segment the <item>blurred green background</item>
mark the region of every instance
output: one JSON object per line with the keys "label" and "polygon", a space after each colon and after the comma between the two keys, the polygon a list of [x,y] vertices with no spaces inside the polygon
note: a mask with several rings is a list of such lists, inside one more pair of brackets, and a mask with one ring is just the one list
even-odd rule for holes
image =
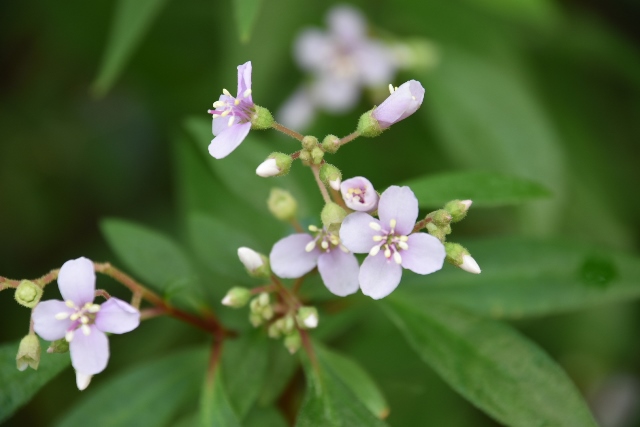
{"label": "blurred green background", "polygon": [[[114,216],[135,220],[182,237],[175,158],[177,141],[184,137],[184,118],[203,116],[224,87],[235,88],[237,64],[253,61],[253,94],[255,102],[275,111],[304,78],[292,60],[292,43],[299,30],[310,25],[324,26],[323,16],[333,3],[324,1],[264,0],[248,44],[239,42],[234,3],[191,0],[157,2],[161,6],[109,92],[98,98],[91,90],[102,62],[117,2],[103,1],[41,1],[0,3],[0,131],[0,274],[12,278],[34,278],[78,256],[118,263],[99,232],[99,219]],[[350,3],[364,11],[374,32],[389,32],[399,39],[422,37],[435,44],[439,53],[438,66],[426,71],[405,71],[394,84],[413,78],[421,81],[427,90],[421,111],[375,140],[358,140],[345,147],[334,160],[345,176],[366,175],[379,189],[427,173],[468,169],[507,173],[543,184],[554,192],[554,198],[517,208],[476,209],[456,231],[456,238],[518,234],[557,237],[637,253],[640,236],[638,142],[640,135],[640,56],[638,51],[640,7],[635,1],[469,0],[377,0]],[[640,374],[638,335],[640,308],[637,303],[626,303],[515,324],[556,358],[594,405],[600,405],[602,426],[639,426]],[[398,339],[387,341],[389,324],[377,320],[339,338],[334,344],[355,356],[379,382],[391,403],[390,425],[486,426],[497,425],[456,395]],[[201,339],[170,320],[157,320],[145,325],[147,342],[128,336],[112,341],[113,357],[107,374],[170,347]],[[41,391],[33,403],[8,421],[8,425],[48,425],[79,396],[69,369]],[[0,341],[14,341],[27,333],[29,311],[16,306],[9,292],[0,293]],[[358,109],[345,116],[321,115],[308,133],[345,135],[351,132],[359,115],[372,107],[364,96]],[[385,353],[379,353],[381,335],[388,351],[405,352],[408,362],[402,366],[385,363]],[[605,413],[632,396],[622,421],[607,422]],[[263,137],[277,148],[288,147],[286,137],[268,131]],[[483,253],[473,254],[482,267]]]}

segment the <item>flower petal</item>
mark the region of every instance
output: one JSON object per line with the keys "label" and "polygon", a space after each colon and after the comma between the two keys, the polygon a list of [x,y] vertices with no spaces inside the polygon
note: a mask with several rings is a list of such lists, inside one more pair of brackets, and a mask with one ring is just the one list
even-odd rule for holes
{"label": "flower petal", "polygon": [[340,188],[341,193],[346,205],[351,209],[364,212],[371,212],[377,208],[378,200],[378,196],[369,180],[363,177],[355,177],[346,180],[341,183]]}
{"label": "flower petal", "polygon": [[[311,84],[310,89],[311,97],[314,103],[332,113],[343,113],[355,106],[359,99],[361,90],[357,77],[357,73],[355,72],[344,76],[340,76],[333,74],[325,73],[321,75]],[[355,70],[356,63],[351,65]]]}
{"label": "flower petal", "polygon": [[424,275],[432,273],[441,269],[443,265],[446,255],[444,245],[437,238],[426,233],[414,233],[407,238],[408,249],[401,251],[402,262],[402,266],[416,273]]}
{"label": "flower petal", "polygon": [[272,271],[278,276],[282,278],[297,278],[302,276],[312,270],[317,264],[318,257],[321,251],[316,247],[310,252],[306,252],[306,246],[315,239],[311,235],[302,233],[288,236],[278,241],[273,247],[269,256]]}
{"label": "flower petal", "polygon": [[249,61],[237,67],[238,71],[238,87],[237,96],[239,99],[246,99],[253,103],[251,93],[245,98],[244,94],[247,89],[251,89],[252,82],[251,80],[252,66],[251,61]]}
{"label": "flower petal", "polygon": [[85,335],[81,328],[75,331],[74,337],[69,344],[70,348],[71,358],[74,369],[86,375],[93,375],[101,372],[106,368],[109,357],[109,346],[107,336],[94,325],[90,325],[90,334]]}
{"label": "flower petal", "polygon": [[214,158],[219,159],[226,157],[228,155],[238,147],[246,137],[251,128],[251,122],[245,123],[237,123],[230,126],[225,130],[218,134],[211,142],[209,146],[209,152]]}
{"label": "flower petal", "polygon": [[288,98],[280,108],[277,114],[278,121],[290,128],[300,131],[307,128],[315,116],[315,107],[311,100],[307,88],[301,87]]}
{"label": "flower petal", "polygon": [[301,32],[296,39],[294,47],[294,56],[301,68],[311,71],[317,71],[326,66],[328,60],[333,54],[337,47],[333,41],[324,33],[317,29],[308,29]]}
{"label": "flower petal", "polygon": [[381,233],[371,228],[370,223],[379,224],[379,221],[370,215],[363,212],[354,212],[346,217],[342,223],[340,230],[340,235],[341,243],[354,253],[368,253],[375,244],[373,237]]}
{"label": "flower petal", "polygon": [[340,296],[345,296],[355,293],[359,287],[359,283],[358,279],[359,269],[358,261],[353,253],[344,253],[340,248],[336,248],[328,252],[323,252],[318,259],[318,270],[326,287],[334,294]]}
{"label": "flower petal", "polygon": [[391,220],[396,219],[396,234],[406,235],[410,234],[414,227],[419,212],[418,201],[414,194],[409,187],[404,187],[392,186],[383,192],[380,198],[378,206],[378,215],[382,224],[383,228],[388,229]]}
{"label": "flower petal", "polygon": [[64,319],[57,319],[56,316],[60,313],[66,313],[70,315],[75,312],[62,301],[58,300],[47,300],[39,303],[33,310],[32,317],[35,332],[42,338],[49,341],[54,341],[63,338],[67,330],[72,323],[68,316]]}
{"label": "flower petal", "polygon": [[361,266],[359,276],[360,285],[363,293],[364,294],[374,299],[380,299],[385,297],[395,290],[400,282],[403,268],[392,259],[387,260],[381,252],[375,256],[367,256]]}
{"label": "flower petal", "polygon": [[95,324],[100,331],[111,333],[119,334],[128,332],[136,328],[140,322],[140,315],[139,311],[129,304],[117,298],[112,297],[100,306],[100,309],[96,315]]}
{"label": "flower petal", "polygon": [[358,66],[358,69],[361,76],[362,82],[365,86],[383,86],[393,80],[396,70],[396,63],[390,51],[383,44],[376,42],[369,41],[360,48],[353,52],[354,59]]}
{"label": "flower petal", "polygon": [[412,80],[403,84],[395,91],[380,105],[372,113],[373,117],[377,119],[383,129],[411,115],[419,108],[423,101],[425,90],[418,81]]}
{"label": "flower petal", "polygon": [[221,133],[229,128],[228,123],[228,117],[221,117],[219,116],[212,119],[212,133],[215,137]]}
{"label": "flower petal", "polygon": [[66,301],[72,300],[78,307],[93,301],[94,297],[96,279],[93,262],[86,258],[82,257],[75,260],[71,260],[64,263],[60,270],[58,277],[58,285],[63,298]]}
{"label": "flower petal", "polygon": [[358,9],[347,5],[339,5],[331,8],[327,16],[327,25],[331,34],[335,36],[342,43],[349,46],[354,46],[363,42],[366,34],[366,23],[365,19]]}

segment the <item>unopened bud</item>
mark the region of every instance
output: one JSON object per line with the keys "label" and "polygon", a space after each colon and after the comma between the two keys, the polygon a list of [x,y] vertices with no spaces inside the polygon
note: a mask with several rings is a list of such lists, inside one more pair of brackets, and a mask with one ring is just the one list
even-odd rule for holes
{"label": "unopened bud", "polygon": [[91,381],[93,375],[89,375],[81,373],[77,371],[76,372],[76,383],[79,390],[82,391],[88,387]]}
{"label": "unopened bud", "polygon": [[319,173],[320,178],[322,182],[326,185],[330,186],[333,190],[339,191],[342,180],[342,175],[339,169],[331,164],[326,163],[321,166]]}
{"label": "unopened bud", "polygon": [[30,367],[35,370],[37,370],[39,365],[41,348],[40,347],[40,343],[38,337],[34,334],[29,334],[22,339],[19,345],[19,349],[16,358],[17,370],[23,371]]}
{"label": "unopened bud", "polygon": [[284,319],[278,319],[270,325],[269,324],[268,331],[268,335],[271,339],[272,338],[276,339],[280,337],[282,333],[282,320]]}
{"label": "unopened bud", "polygon": [[241,287],[232,287],[228,292],[222,300],[222,304],[234,308],[240,308],[246,305],[249,300],[251,296],[251,290]]}
{"label": "unopened bud", "polygon": [[280,220],[287,221],[294,219],[297,213],[297,203],[294,197],[288,191],[278,188],[272,188],[267,202],[268,208],[273,215]]}
{"label": "unopened bud", "polygon": [[448,211],[452,218],[451,222],[455,223],[460,221],[465,218],[470,207],[473,201],[470,200],[454,200],[449,202],[444,206],[444,210]]}
{"label": "unopened bud", "polygon": [[361,115],[357,127],[357,131],[360,136],[369,137],[375,137],[380,135],[383,130],[380,125],[378,121],[372,114],[375,108]]}
{"label": "unopened bud", "polygon": [[262,130],[267,129],[272,127],[275,122],[273,117],[269,110],[263,107],[257,106],[259,105],[254,105],[254,112],[251,118],[251,129],[256,130]]}
{"label": "unopened bud", "polygon": [[319,147],[317,146],[311,150],[311,156],[313,164],[317,165],[321,164],[324,156],[324,151]]}
{"label": "unopened bud", "polygon": [[449,225],[452,221],[452,215],[447,211],[443,209],[438,210],[430,213],[427,217],[432,219],[432,223],[440,227],[445,227]]}
{"label": "unopened bud", "polygon": [[264,320],[262,316],[260,314],[254,313],[250,313],[249,316],[249,320],[251,324],[255,327],[258,327],[263,324]]}
{"label": "unopened bud", "polygon": [[17,287],[14,295],[17,302],[22,305],[28,308],[34,308],[39,302],[43,292],[41,287],[40,287],[33,282],[27,280],[23,280]]}
{"label": "unopened bud", "polygon": [[318,140],[316,137],[308,135],[309,136],[304,136],[302,140],[302,146],[305,150],[309,150],[310,151],[317,147],[318,145]]}
{"label": "unopened bud", "polygon": [[262,163],[257,167],[256,174],[262,177],[282,176],[287,174],[290,170],[293,159],[289,155],[282,153],[274,152]]}
{"label": "unopened bud", "polygon": [[316,328],[318,324],[318,313],[316,307],[310,307],[304,306],[299,309],[296,318],[299,326],[304,329],[309,329]]}
{"label": "unopened bud", "polygon": [[321,213],[321,219],[323,224],[327,229],[333,225],[338,225],[342,223],[347,214],[345,210],[337,204],[333,202],[330,202],[325,205]]}
{"label": "unopened bud", "polygon": [[340,147],[341,146],[340,142],[340,138],[334,135],[327,135],[324,139],[322,143],[322,148],[323,148],[325,152],[332,153],[336,153]]}
{"label": "unopened bud", "polygon": [[310,151],[305,150],[301,150],[299,155],[299,159],[301,160],[303,164],[308,165],[311,163],[312,157]]}
{"label": "unopened bud", "polygon": [[49,346],[46,351],[48,352],[46,353],[67,353],[69,350],[69,342],[65,339],[64,338],[51,342]]}
{"label": "unopened bud", "polygon": [[268,258],[264,255],[246,247],[240,247],[237,252],[239,258],[250,276],[258,278],[267,278],[271,276],[271,273]]}
{"label": "unopened bud", "polygon": [[292,354],[297,352],[301,346],[301,340],[300,333],[295,329],[291,334],[287,335],[284,340],[284,344],[288,351]]}
{"label": "unopened bud", "polygon": [[456,243],[447,242],[445,243],[446,257],[446,261],[460,268],[465,271],[475,274],[481,273],[480,267],[470,254],[466,248]]}

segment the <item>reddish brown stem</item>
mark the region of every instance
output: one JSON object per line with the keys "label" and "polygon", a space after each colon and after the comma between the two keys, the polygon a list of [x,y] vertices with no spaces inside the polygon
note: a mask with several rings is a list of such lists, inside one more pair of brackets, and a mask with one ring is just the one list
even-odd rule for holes
{"label": "reddish brown stem", "polygon": [[432,218],[427,217],[420,221],[416,223],[412,232],[417,232],[422,229],[429,223],[432,221]]}
{"label": "reddish brown stem", "polygon": [[344,145],[360,136],[359,132],[358,131],[354,131],[354,132],[340,139],[340,146]]}
{"label": "reddish brown stem", "polygon": [[301,337],[302,345],[306,352],[315,371],[319,371],[319,366],[316,355],[314,350],[307,330],[302,329],[298,329]]}
{"label": "reddish brown stem", "polygon": [[284,126],[276,122],[274,122],[272,126],[272,128],[293,138],[299,140],[297,141],[302,141],[304,137],[303,135]]}

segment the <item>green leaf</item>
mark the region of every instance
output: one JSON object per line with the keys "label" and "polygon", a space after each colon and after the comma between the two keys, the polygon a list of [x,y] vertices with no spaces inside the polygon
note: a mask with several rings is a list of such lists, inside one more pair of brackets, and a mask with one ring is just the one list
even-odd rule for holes
{"label": "green leaf", "polygon": [[314,367],[307,357],[303,354],[302,358],[307,381],[307,390],[296,421],[296,427],[312,427],[321,426],[344,427],[357,426],[380,427],[387,426],[384,422],[375,417],[358,399],[354,393],[347,387],[337,375],[321,363]]}
{"label": "green leaf", "polygon": [[597,427],[586,404],[564,371],[542,350],[509,326],[445,304],[434,303],[424,308],[394,295],[384,302],[384,310],[422,359],[429,364],[456,390],[470,401],[501,423],[513,427],[537,427],[543,425],[562,427]]}
{"label": "green leaf", "polygon": [[[0,422],[4,421],[12,415],[19,408],[29,402],[38,391],[70,364],[69,354],[52,354],[42,353],[37,372],[30,368],[22,372],[16,368],[16,358],[20,341],[17,342],[0,346],[0,389]],[[48,344],[41,340],[41,348],[46,349]]]}
{"label": "green leaf", "polygon": [[257,18],[262,2],[262,0],[233,0],[237,25],[241,42],[246,43],[250,40],[251,32]]}
{"label": "green leaf", "polygon": [[206,379],[200,402],[200,425],[203,427],[240,427],[240,422],[232,407],[225,389],[225,384],[219,368],[217,368],[211,377]]}
{"label": "green leaf", "polygon": [[93,91],[100,96],[104,95],[111,87],[140,43],[156,17],[166,2],[166,0],[119,0],[116,6],[108,43],[103,58],[98,75],[93,84]]}
{"label": "green leaf", "polygon": [[466,245],[483,270],[481,274],[473,275],[454,268],[446,268],[433,277],[429,277],[407,274],[398,291],[419,301],[427,307],[433,301],[442,301],[461,306],[478,313],[498,317],[514,318],[546,315],[584,308],[606,303],[629,300],[640,297],[640,259],[636,256],[574,243],[551,241],[540,241],[521,238],[498,238],[473,242]]}
{"label": "green leaf", "polygon": [[346,385],[362,404],[366,407],[377,417],[383,419],[387,417],[389,413],[389,406],[381,391],[370,376],[360,365],[349,358],[329,350],[315,343],[316,353],[321,364],[323,366],[329,370]]}
{"label": "green leaf", "polygon": [[242,424],[246,427],[288,427],[289,425],[284,417],[273,407],[262,408],[254,407]]}
{"label": "green leaf", "polygon": [[275,403],[291,380],[298,367],[299,358],[292,356],[283,346],[282,342],[278,341],[270,340],[268,352],[268,366],[266,378],[258,399],[259,406],[267,406]]}
{"label": "green leaf", "polygon": [[101,379],[94,379],[95,384],[91,384],[85,395],[56,426],[61,427],[70,427],[84,425],[90,420],[90,424],[95,427],[108,426],[112,427],[169,425],[170,421],[187,405],[196,399],[203,375],[207,366],[207,352],[202,348],[183,351],[136,366],[123,373],[112,377],[100,385]]}
{"label": "green leaf", "polygon": [[455,172],[424,176],[407,181],[402,184],[411,187],[419,201],[420,207],[439,207],[454,199],[472,199],[474,207],[484,206],[488,207],[518,204],[535,199],[549,197],[550,193],[545,187],[529,180],[497,173],[473,171],[475,172]]}

